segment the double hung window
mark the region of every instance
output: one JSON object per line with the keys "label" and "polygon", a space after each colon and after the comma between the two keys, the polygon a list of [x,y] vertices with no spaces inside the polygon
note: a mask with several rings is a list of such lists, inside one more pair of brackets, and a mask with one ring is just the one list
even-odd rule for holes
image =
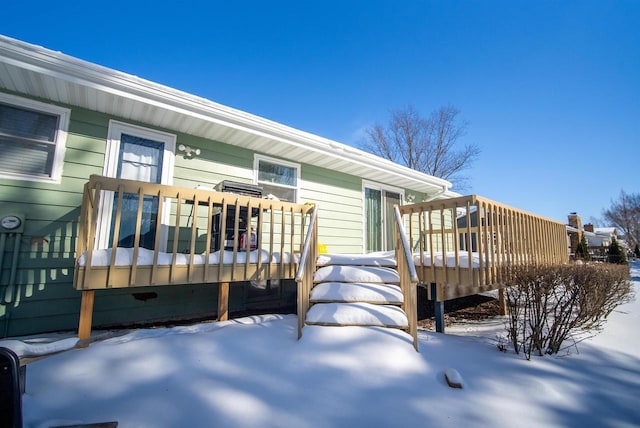
{"label": "double hung window", "polygon": [[60,182],[62,170],[70,110],[63,108],[6,94],[0,93],[0,177],[21,180],[52,182]]}

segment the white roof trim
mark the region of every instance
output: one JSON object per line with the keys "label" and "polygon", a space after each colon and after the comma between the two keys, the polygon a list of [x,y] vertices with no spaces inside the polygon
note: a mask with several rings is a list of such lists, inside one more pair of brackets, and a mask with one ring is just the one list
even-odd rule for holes
{"label": "white roof trim", "polygon": [[[259,136],[299,148],[307,152],[313,152],[334,158],[362,168],[362,177],[369,179],[374,174],[378,177],[377,181],[385,182],[391,180],[409,189],[427,192],[447,192],[451,185],[448,181],[419,172],[350,146],[222,105],[194,95],[111,69],[88,62],[57,52],[0,35],[0,63],[8,64],[81,87],[94,89],[109,94],[139,102],[165,110],[182,114],[200,120],[244,132],[252,136]],[[348,167],[339,166],[334,169],[339,171]],[[43,97],[38,93],[29,93],[28,95]]]}

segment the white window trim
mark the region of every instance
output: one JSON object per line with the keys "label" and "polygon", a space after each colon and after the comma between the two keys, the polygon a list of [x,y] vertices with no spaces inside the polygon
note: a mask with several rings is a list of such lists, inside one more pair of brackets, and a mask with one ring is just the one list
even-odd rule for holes
{"label": "white window trim", "polygon": [[59,116],[58,127],[56,132],[54,158],[52,166],[51,177],[37,177],[26,174],[10,174],[0,172],[0,178],[60,184],[62,176],[70,116],[71,110],[66,108],[16,96],[4,93],[0,93],[0,102],[18,107],[55,115]]}
{"label": "white window trim", "polygon": [[[375,190],[392,192],[400,194],[400,203],[404,205],[405,197],[405,191],[404,189],[372,181],[362,180],[362,190],[361,194],[362,202],[362,231],[361,229],[362,237],[362,253],[365,254],[367,246],[366,238],[366,213],[365,215],[366,207],[366,202],[365,193],[367,188]],[[383,239],[385,238],[383,235]]]}
{"label": "white window trim", "polygon": [[301,168],[300,164],[276,158],[256,154],[254,155],[253,172],[254,174],[253,179],[253,183],[260,186],[260,181],[258,180],[259,170],[259,161],[263,160],[270,163],[281,165],[292,168],[295,168],[296,172],[296,186],[285,185],[277,183],[273,183],[274,186],[282,187],[285,188],[294,189],[296,196],[296,200],[291,202],[297,203],[300,199],[301,177]]}
{"label": "white window trim", "polygon": [[123,133],[143,138],[162,142],[165,144],[164,151],[162,170],[161,184],[173,185],[173,172],[175,160],[176,135],[114,120],[110,120],[105,155],[105,163],[103,169],[103,175],[109,177],[115,177],[117,173],[118,158],[120,147],[120,138]]}
{"label": "white window trim", "polygon": [[[103,175],[109,177],[115,177],[117,173],[118,160],[121,137],[123,133],[164,143],[164,150],[161,180],[161,184],[172,185],[175,161],[176,135],[114,120],[110,120],[105,152],[105,159],[103,169]],[[109,239],[112,210],[111,209],[114,198],[113,192],[106,192],[100,203],[100,219],[97,232],[96,249],[109,248],[110,244]],[[170,201],[167,197],[163,211],[163,217],[160,222],[161,226],[160,241],[160,252],[165,250],[168,237],[168,227],[170,220]]]}

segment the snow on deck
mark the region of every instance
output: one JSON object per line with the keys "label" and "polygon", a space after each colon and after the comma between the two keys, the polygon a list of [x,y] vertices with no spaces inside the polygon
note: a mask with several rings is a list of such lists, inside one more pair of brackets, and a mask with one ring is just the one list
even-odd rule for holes
{"label": "snow on deck", "polygon": [[[209,264],[220,264],[221,260],[223,264],[232,264],[234,261],[233,251],[218,251],[210,253],[207,259],[205,254],[194,254],[194,259],[193,263],[196,265]],[[275,252],[271,254],[265,250],[254,250],[249,253],[249,263],[258,263],[259,259],[261,263],[279,263],[282,257],[285,264],[292,262],[291,253],[285,253],[283,258],[279,252]],[[107,249],[95,250],[92,253],[91,266],[109,266],[112,254],[112,248]],[[120,247],[116,248],[115,266],[131,266],[133,261],[133,248],[125,248]],[[154,251],[144,248],[139,248],[136,264],[139,266],[153,265]],[[158,252],[157,265],[171,265],[173,262],[173,253]],[[188,265],[190,261],[190,254],[186,253],[176,253],[176,265]],[[247,259],[247,252],[238,250],[236,263],[245,263]],[[87,253],[84,253],[78,260],[78,266],[86,266]],[[299,259],[299,255],[295,254],[293,259],[296,263]]]}
{"label": "snow on deck", "polygon": [[[317,266],[355,266],[396,267],[394,252],[378,252],[366,254],[322,254],[318,256]],[[284,263],[299,262],[299,254],[294,254],[292,258],[290,253],[284,253],[284,257],[278,252],[270,253],[266,250],[254,250],[249,253],[249,263],[280,263],[282,258]],[[442,267],[444,263],[449,267],[469,268],[469,252],[459,252],[457,263],[455,252],[434,253],[433,259],[433,266]],[[214,264],[233,264],[233,252],[228,250],[209,253],[208,260],[205,254],[194,254],[193,261],[194,265]],[[92,255],[91,266],[109,266],[113,249],[107,249],[93,250]],[[131,266],[133,262],[133,248],[126,248],[118,247],[116,251],[115,266]],[[139,248],[136,265],[141,266],[153,265],[154,251],[144,248]],[[422,257],[417,253],[413,255],[415,266],[431,266],[432,262],[430,253],[425,252]],[[171,265],[173,261],[173,253],[158,252],[157,265]],[[188,265],[190,261],[190,253],[176,253],[176,265]],[[236,263],[245,263],[247,258],[246,251],[238,251]],[[479,268],[479,253],[472,253],[472,268]],[[78,266],[86,266],[87,252],[84,252],[78,260]]]}

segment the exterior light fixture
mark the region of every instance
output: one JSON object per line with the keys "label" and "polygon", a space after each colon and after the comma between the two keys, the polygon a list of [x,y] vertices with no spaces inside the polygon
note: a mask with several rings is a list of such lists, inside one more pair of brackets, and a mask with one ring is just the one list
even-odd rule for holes
{"label": "exterior light fixture", "polygon": [[200,155],[201,151],[198,147],[194,149],[189,146],[185,146],[184,144],[180,144],[177,149],[181,152],[184,152],[185,156],[188,157],[193,157],[193,155]]}

